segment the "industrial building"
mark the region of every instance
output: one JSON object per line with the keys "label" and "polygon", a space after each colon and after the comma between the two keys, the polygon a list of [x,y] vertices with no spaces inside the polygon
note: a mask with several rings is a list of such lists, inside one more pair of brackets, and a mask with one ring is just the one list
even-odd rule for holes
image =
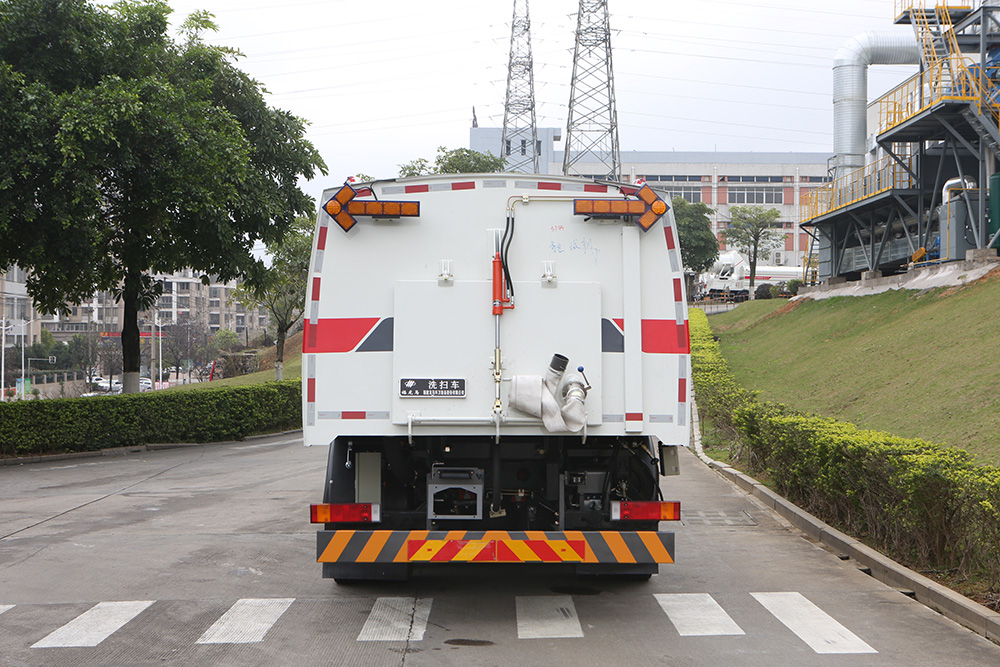
{"label": "industrial building", "polygon": [[[810,193],[803,208],[802,227],[817,240],[809,261],[821,281],[831,283],[889,275],[931,263],[995,256],[1000,217],[1000,176],[996,174],[996,161],[1000,154],[1000,88],[996,87],[1000,74],[1000,6],[993,2],[896,0],[893,22],[903,28],[863,33],[842,46],[834,61],[834,137],[833,180]],[[869,105],[866,97],[867,67],[873,64],[914,65],[915,74]]]}
{"label": "industrial building", "polygon": [[[724,250],[726,246],[721,234],[730,221],[729,208],[734,205],[759,205],[780,210],[786,241],[764,264],[800,266],[809,251],[810,238],[807,232],[797,229],[797,223],[802,219],[808,195],[830,181],[829,168],[830,154],[799,152],[686,152],[664,151],[621,151],[621,171],[625,179],[634,182],[643,181],[659,192],[662,197],[682,197],[691,203],[702,202],[715,211],[709,215],[713,230],[720,239],[720,247]],[[545,174],[562,174],[564,153],[555,149],[554,143],[561,140],[560,129],[538,127],[539,172]],[[470,132],[470,149],[497,154],[501,147],[501,128],[473,127]],[[578,162],[573,166],[582,175],[599,177],[603,164]]]}

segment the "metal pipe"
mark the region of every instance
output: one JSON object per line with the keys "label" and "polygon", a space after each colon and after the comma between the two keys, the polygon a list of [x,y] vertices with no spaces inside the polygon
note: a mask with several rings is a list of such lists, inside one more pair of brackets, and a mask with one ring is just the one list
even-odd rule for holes
{"label": "metal pipe", "polygon": [[853,37],[843,44],[835,55],[833,69],[834,143],[834,178],[838,178],[853,170],[864,166],[866,149],[867,125],[867,72],[870,65],[920,64],[921,50],[912,31],[867,31]]}

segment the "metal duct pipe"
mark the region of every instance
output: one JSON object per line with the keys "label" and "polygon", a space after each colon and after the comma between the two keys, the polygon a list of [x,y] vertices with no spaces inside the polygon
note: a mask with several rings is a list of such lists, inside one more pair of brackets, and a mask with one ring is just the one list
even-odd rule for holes
{"label": "metal duct pipe", "polygon": [[833,70],[834,148],[835,179],[863,165],[865,161],[867,126],[866,117],[868,101],[867,97],[868,69],[869,65],[920,64],[921,50],[912,31],[867,31],[851,38],[840,47],[835,56]]}

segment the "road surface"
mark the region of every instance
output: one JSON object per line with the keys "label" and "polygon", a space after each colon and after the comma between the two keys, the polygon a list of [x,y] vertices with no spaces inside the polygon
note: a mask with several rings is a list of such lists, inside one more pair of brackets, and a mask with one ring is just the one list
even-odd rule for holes
{"label": "road surface", "polygon": [[646,583],[588,580],[542,566],[475,567],[426,566],[410,582],[343,586],[321,578],[315,559],[315,528],[308,523],[308,503],[320,501],[326,449],[303,447],[295,434],[260,439],[135,454],[0,468],[0,665],[594,665],[908,665],[1000,665],[1000,648],[859,571],[857,566],[813,544],[684,451],[681,477],[665,478],[665,497],[682,501],[683,524],[677,526],[677,561]]}

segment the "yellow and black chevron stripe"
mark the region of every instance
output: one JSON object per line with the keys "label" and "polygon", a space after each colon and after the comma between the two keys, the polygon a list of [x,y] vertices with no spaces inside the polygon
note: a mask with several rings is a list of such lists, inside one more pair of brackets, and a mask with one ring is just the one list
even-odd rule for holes
{"label": "yellow and black chevron stripe", "polygon": [[674,534],[669,532],[566,531],[562,532],[528,531],[445,531],[337,530],[317,532],[317,561],[323,563],[392,563],[459,562],[544,563],[603,563],[634,564],[673,563]]}

